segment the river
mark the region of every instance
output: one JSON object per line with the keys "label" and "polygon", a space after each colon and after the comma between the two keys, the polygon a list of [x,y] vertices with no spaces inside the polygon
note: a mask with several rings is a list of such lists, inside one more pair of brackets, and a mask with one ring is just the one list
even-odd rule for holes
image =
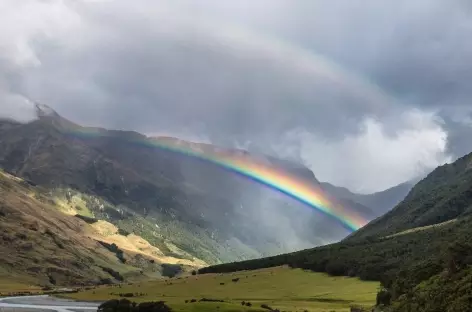
{"label": "river", "polygon": [[32,296],[10,297],[0,298],[0,312],[38,312],[43,311],[74,312],[95,312],[100,304],[98,303],[84,302],[80,302],[72,300],[56,298],[46,295],[39,296]]}

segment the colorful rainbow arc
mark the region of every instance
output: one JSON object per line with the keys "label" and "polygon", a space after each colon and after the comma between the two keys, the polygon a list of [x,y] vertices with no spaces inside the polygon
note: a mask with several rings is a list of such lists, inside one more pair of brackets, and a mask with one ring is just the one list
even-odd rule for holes
{"label": "colorful rainbow arc", "polygon": [[333,218],[350,231],[355,231],[365,225],[368,221],[356,212],[336,202],[335,198],[330,198],[321,188],[281,169],[256,160],[251,157],[243,155],[238,155],[222,152],[200,152],[187,146],[175,144],[161,140],[152,139],[145,137],[132,139],[113,136],[107,131],[95,128],[76,127],[76,128],[67,130],[66,134],[83,139],[89,139],[107,137],[119,138],[120,140],[124,140],[128,143],[138,145],[142,147],[155,148],[206,161],[284,194],[300,202]]}

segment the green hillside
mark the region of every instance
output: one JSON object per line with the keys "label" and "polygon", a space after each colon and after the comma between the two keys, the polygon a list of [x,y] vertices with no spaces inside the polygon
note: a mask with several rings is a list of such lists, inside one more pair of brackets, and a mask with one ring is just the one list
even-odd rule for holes
{"label": "green hillside", "polygon": [[466,311],[472,301],[472,274],[470,265],[472,265],[472,216],[470,215],[472,203],[472,174],[469,170],[472,158],[472,154],[461,158],[457,162],[440,167],[415,186],[406,199],[390,212],[339,243],[279,256],[244,262],[225,264],[201,269],[199,273],[217,273],[277,266],[287,264],[291,266],[341,276],[357,276],[364,280],[382,281],[386,296],[392,298],[393,303],[389,311],[455,311],[459,312]]}
{"label": "green hillside", "polygon": [[459,159],[454,163],[441,166],[436,169],[424,179],[418,183],[401,203],[381,218],[372,222],[367,226],[352,235],[352,238],[356,238],[372,236],[383,236],[388,235],[409,229],[431,225],[444,222],[453,219],[472,215],[472,167],[472,156],[469,154]]}

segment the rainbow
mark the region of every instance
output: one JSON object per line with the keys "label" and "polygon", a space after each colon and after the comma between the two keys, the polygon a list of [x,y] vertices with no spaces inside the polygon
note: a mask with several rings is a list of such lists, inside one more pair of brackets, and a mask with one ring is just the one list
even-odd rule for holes
{"label": "rainbow", "polygon": [[141,147],[157,149],[171,152],[205,161],[220,167],[284,194],[336,220],[345,228],[349,231],[356,231],[367,223],[367,219],[355,211],[338,203],[336,200],[327,194],[317,185],[309,182],[299,177],[269,163],[258,160],[246,154],[230,152],[230,150],[218,149],[205,149],[205,151],[197,148],[192,148],[190,144],[176,144],[174,141],[137,135],[127,137],[114,135],[115,132],[98,128],[78,127],[68,127],[65,133],[70,136],[81,139],[112,138],[118,138],[127,142]]}

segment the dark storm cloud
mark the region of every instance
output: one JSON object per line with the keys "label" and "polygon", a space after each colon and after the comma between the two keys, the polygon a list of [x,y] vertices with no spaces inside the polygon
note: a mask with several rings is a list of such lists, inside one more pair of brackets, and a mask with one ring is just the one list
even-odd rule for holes
{"label": "dark storm cloud", "polygon": [[[462,0],[452,1],[440,0],[396,1],[392,2],[364,0],[355,1],[333,1],[328,5],[321,5],[316,1],[307,4],[312,10],[298,6],[292,7],[298,14],[312,14],[312,19],[302,19],[302,23],[293,23],[291,27],[285,30],[287,36],[297,37],[300,42],[332,57],[369,77],[404,105],[415,107],[425,110],[439,111],[438,116],[444,119],[443,127],[449,135],[448,151],[456,157],[472,151],[467,135],[472,135],[472,129],[469,123],[457,122],[458,115],[468,116],[472,110],[472,40],[472,5],[470,1]],[[311,28],[322,30],[309,32],[303,31]],[[451,121],[451,114],[455,115],[456,121]],[[390,130],[396,131],[399,127],[392,126]]]}
{"label": "dark storm cloud", "polygon": [[[383,94],[353,78],[346,78],[342,69],[336,69],[321,59],[305,55],[288,46],[279,47],[272,40],[236,29],[215,30],[212,25],[188,24],[178,18],[167,18],[159,11],[138,15],[142,19],[134,20],[116,3],[112,8],[83,13],[87,22],[99,24],[95,33],[80,33],[67,45],[74,47],[65,51],[43,43],[39,57],[43,65],[36,71],[30,72],[26,79],[25,92],[48,103],[57,103],[58,107],[64,106],[64,114],[81,116],[90,123],[90,111],[95,111],[96,120],[114,127],[138,128],[142,131],[165,129],[172,131],[185,125],[192,129],[203,130],[220,142],[236,139],[245,140],[251,137],[266,134],[270,137],[278,137],[287,130],[300,126],[309,128],[328,136],[338,136],[355,132],[366,113],[385,111],[388,107]],[[69,82],[64,86],[64,77]]]}
{"label": "dark storm cloud", "polygon": [[[449,159],[447,148],[456,157],[467,150],[464,139],[471,128],[459,118],[471,110],[472,45],[471,7],[469,1],[422,0],[412,1],[340,0],[330,1],[305,0],[295,2],[286,0],[234,1],[103,1],[37,2],[25,0],[22,13],[15,0],[3,5],[24,17],[20,27],[16,27],[18,18],[3,19],[4,26],[18,32],[10,37],[0,31],[1,60],[14,65],[14,79],[2,73],[0,79],[8,82],[1,92],[18,97],[24,95],[52,106],[65,116],[86,124],[133,129],[149,133],[171,133],[201,137],[225,145],[243,145],[301,160],[310,166],[320,179],[358,188],[359,174],[365,179],[362,189],[383,188],[413,177],[417,166],[431,168]],[[25,13],[34,10],[41,13],[31,16]]]}

